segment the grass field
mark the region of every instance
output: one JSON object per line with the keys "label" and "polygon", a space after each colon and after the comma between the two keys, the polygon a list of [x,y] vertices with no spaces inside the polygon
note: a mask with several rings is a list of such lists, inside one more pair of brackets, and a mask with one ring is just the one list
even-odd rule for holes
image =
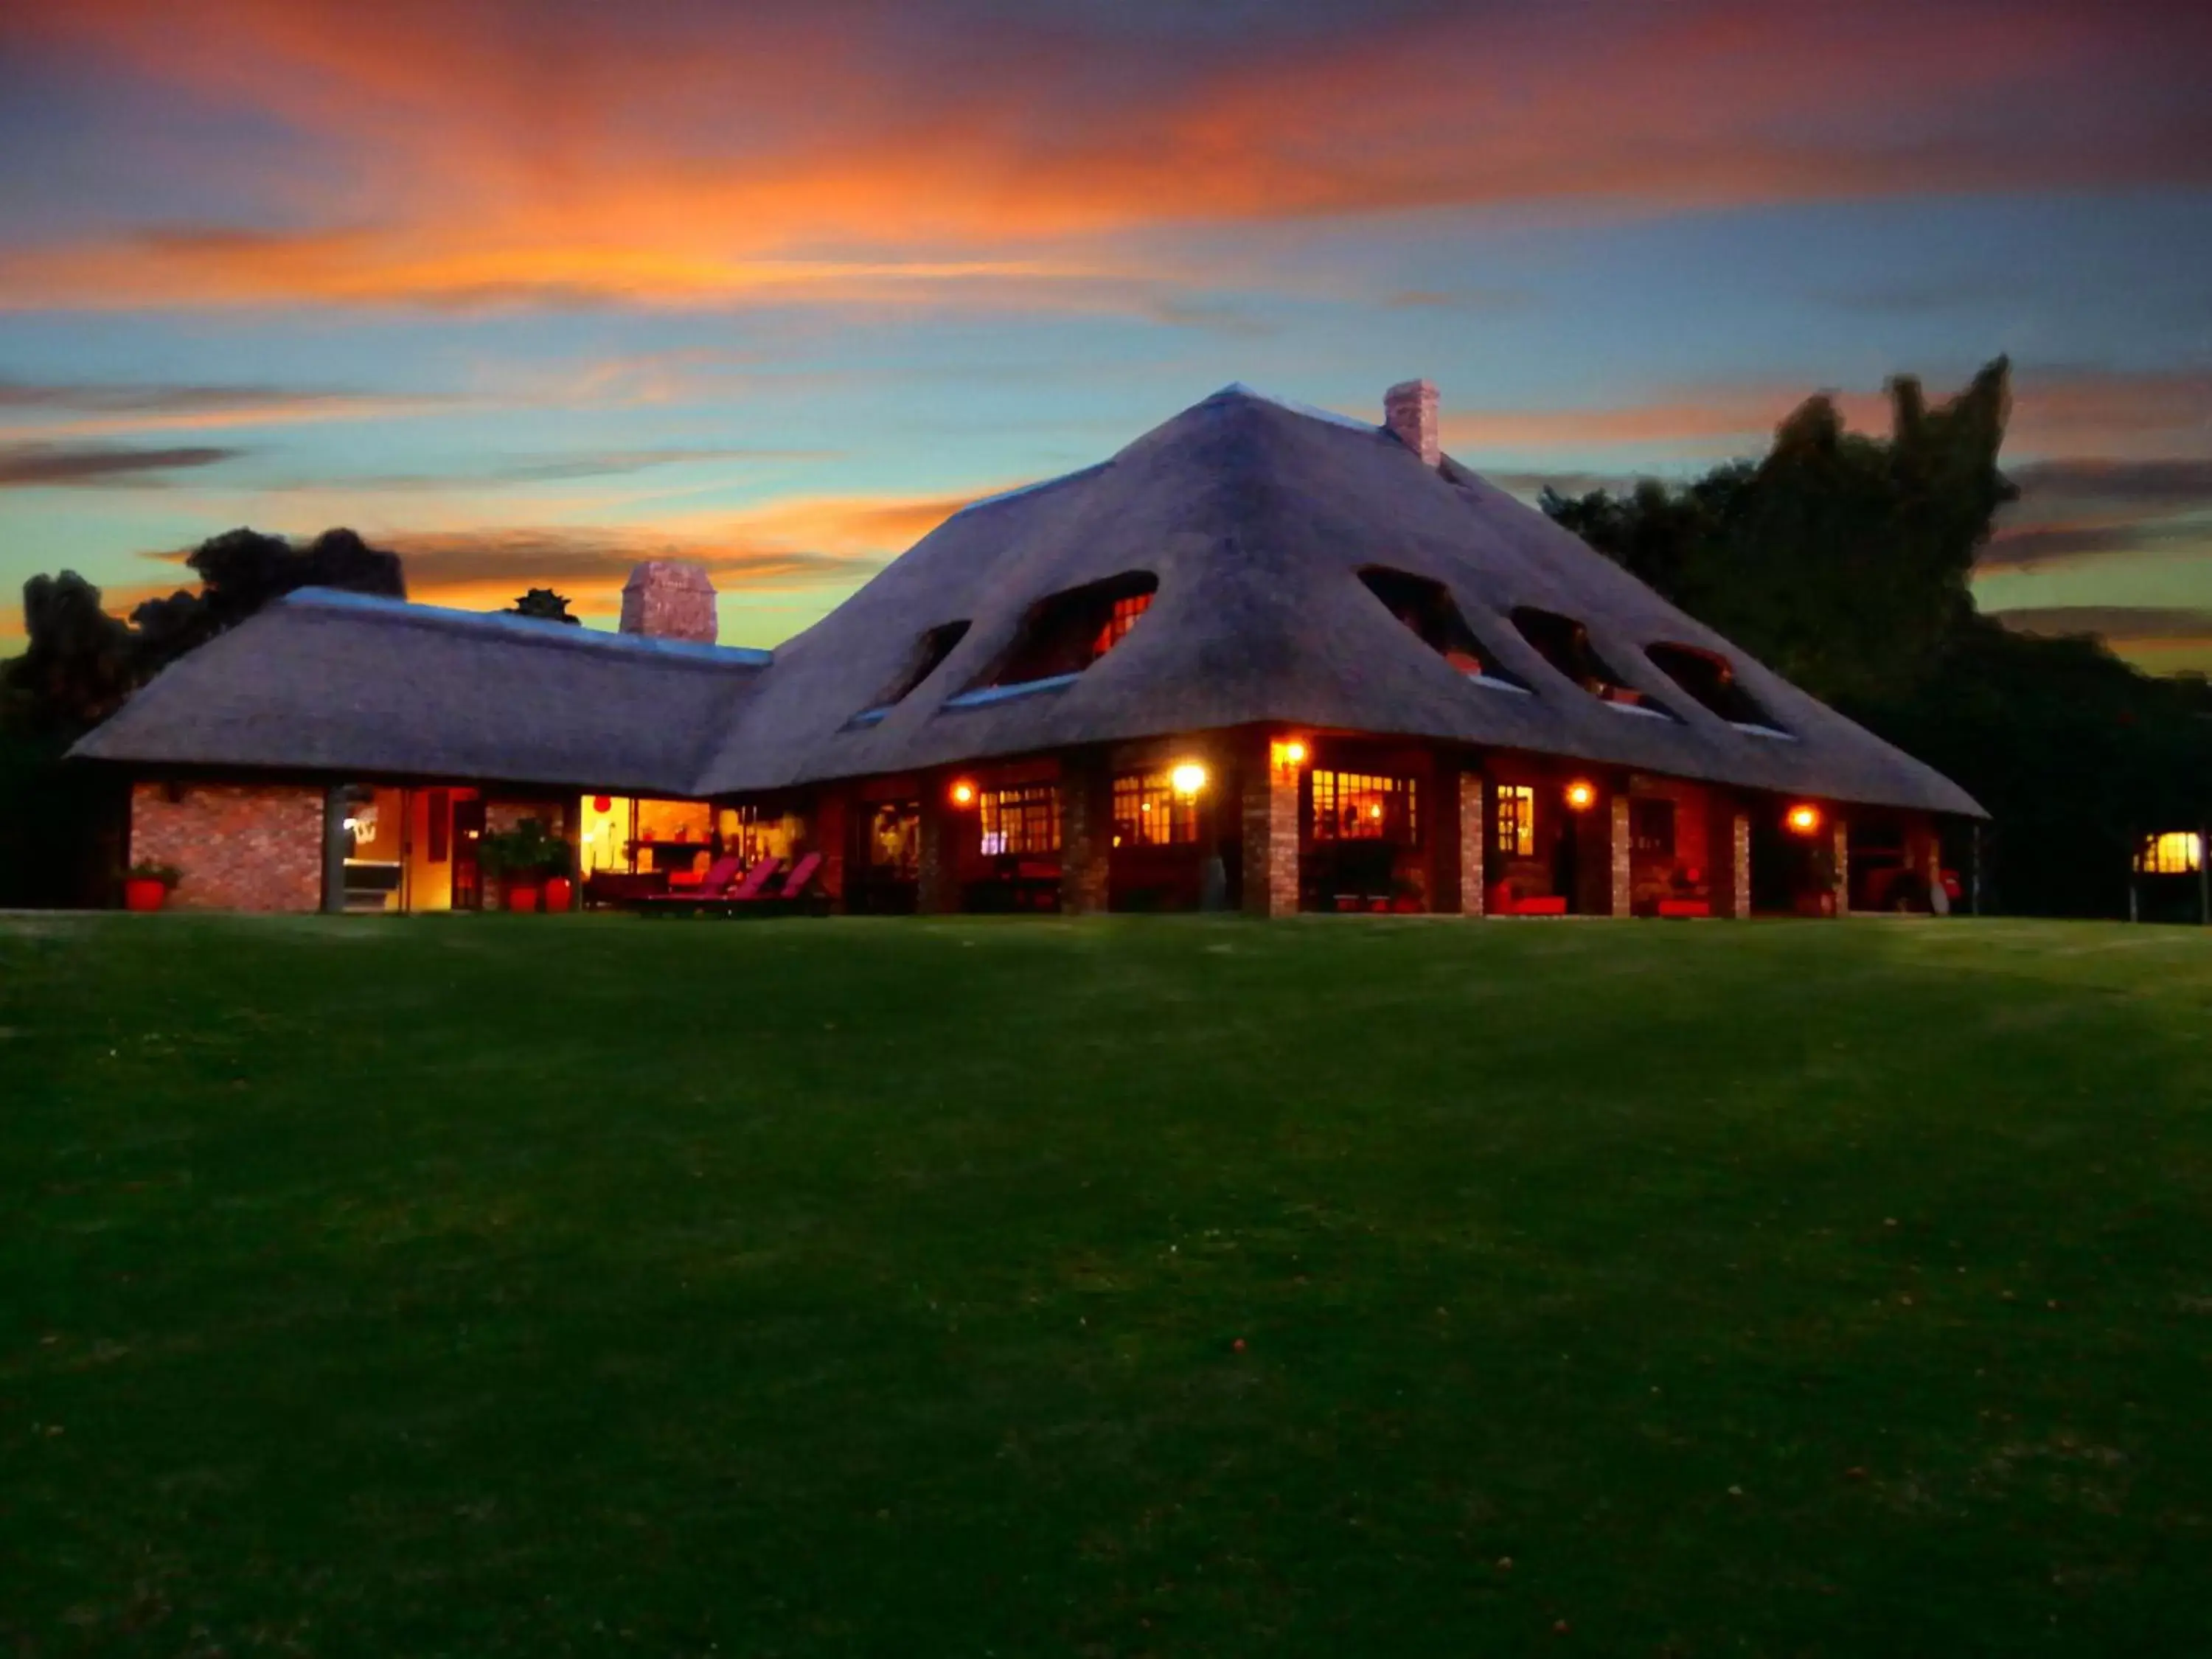
{"label": "grass field", "polygon": [[240,919],[0,917],[0,1644],[9,1654],[650,1655],[2152,1655],[2212,1653],[2212,942],[2193,930],[2002,923],[1696,925],[1163,919],[646,926],[619,919]]}

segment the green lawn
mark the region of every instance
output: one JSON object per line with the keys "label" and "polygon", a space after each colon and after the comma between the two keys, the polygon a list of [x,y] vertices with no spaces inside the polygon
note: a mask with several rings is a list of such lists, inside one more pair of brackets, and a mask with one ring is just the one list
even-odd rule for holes
{"label": "green lawn", "polygon": [[2197,1655],[2212,1650],[2212,940],[2194,930],[1988,922],[1713,925],[1200,919],[649,925],[619,918],[244,919],[0,917],[0,1650],[11,1654],[649,1655]]}

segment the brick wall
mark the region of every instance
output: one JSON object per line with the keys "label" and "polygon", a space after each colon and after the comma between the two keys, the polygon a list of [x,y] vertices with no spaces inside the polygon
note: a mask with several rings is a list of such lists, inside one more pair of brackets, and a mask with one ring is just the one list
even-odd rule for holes
{"label": "brick wall", "polygon": [[1630,798],[1623,793],[1611,797],[1608,816],[1608,860],[1609,880],[1607,898],[1607,914],[1623,918],[1632,914],[1633,889]]}
{"label": "brick wall", "polygon": [[207,784],[172,785],[140,782],[131,791],[131,860],[173,865],[183,872],[183,879],[168,901],[178,908],[271,911],[319,910],[322,895],[324,791],[310,787]]}

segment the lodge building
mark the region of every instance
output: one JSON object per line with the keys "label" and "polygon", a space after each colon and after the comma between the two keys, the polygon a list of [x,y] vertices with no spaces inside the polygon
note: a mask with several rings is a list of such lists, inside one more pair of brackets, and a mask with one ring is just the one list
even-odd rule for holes
{"label": "lodge building", "polygon": [[821,890],[848,912],[1237,908],[1257,914],[1381,908],[1475,915],[1717,915],[1924,902],[1941,887],[1942,830],[1983,815],[1957,786],[1797,690],[1560,528],[1441,453],[1436,389],[1423,380],[1392,388],[1379,426],[1224,388],[1094,466],[964,507],[813,627],[770,653],[716,645],[713,591],[698,567],[652,561],[631,575],[618,634],[311,589],[291,596],[169,667],[76,750],[132,775],[131,855],[181,869],[177,903],[260,910],[495,908],[501,896],[474,854],[483,835],[535,817],[570,844],[586,899],[623,898],[695,879],[712,858],[819,857]]}

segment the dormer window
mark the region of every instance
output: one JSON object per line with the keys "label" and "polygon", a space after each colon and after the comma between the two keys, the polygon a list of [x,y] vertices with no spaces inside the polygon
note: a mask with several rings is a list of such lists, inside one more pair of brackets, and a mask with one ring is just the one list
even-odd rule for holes
{"label": "dormer window", "polygon": [[1603,702],[1623,712],[1673,720],[1673,714],[1661,702],[1626,683],[1595,649],[1585,624],[1560,614],[1530,607],[1516,607],[1510,618],[1524,639],[1559,672]]}
{"label": "dormer window", "polygon": [[854,726],[872,725],[882,720],[892,708],[909,696],[931,677],[967,635],[972,623],[963,618],[933,628],[923,634],[900,673],[872,703],[848,723]]}
{"label": "dormer window", "polygon": [[1479,643],[1445,586],[1433,580],[1384,567],[1370,566],[1358,572],[1361,581],[1387,610],[1455,670],[1480,683],[1499,689],[1527,691],[1526,684],[1503,666]]}
{"label": "dormer window", "polygon": [[1645,653],[1654,664],[1705,708],[1747,733],[1783,738],[1791,737],[1736,680],[1730,663],[1721,654],[1686,645],[1662,642],[1646,647]]}
{"label": "dormer window", "polygon": [[994,668],[946,707],[964,707],[1028,691],[1062,687],[1119,645],[1145,613],[1158,589],[1158,578],[1150,572],[1131,572],[1046,598],[1031,607],[1012,645]]}

